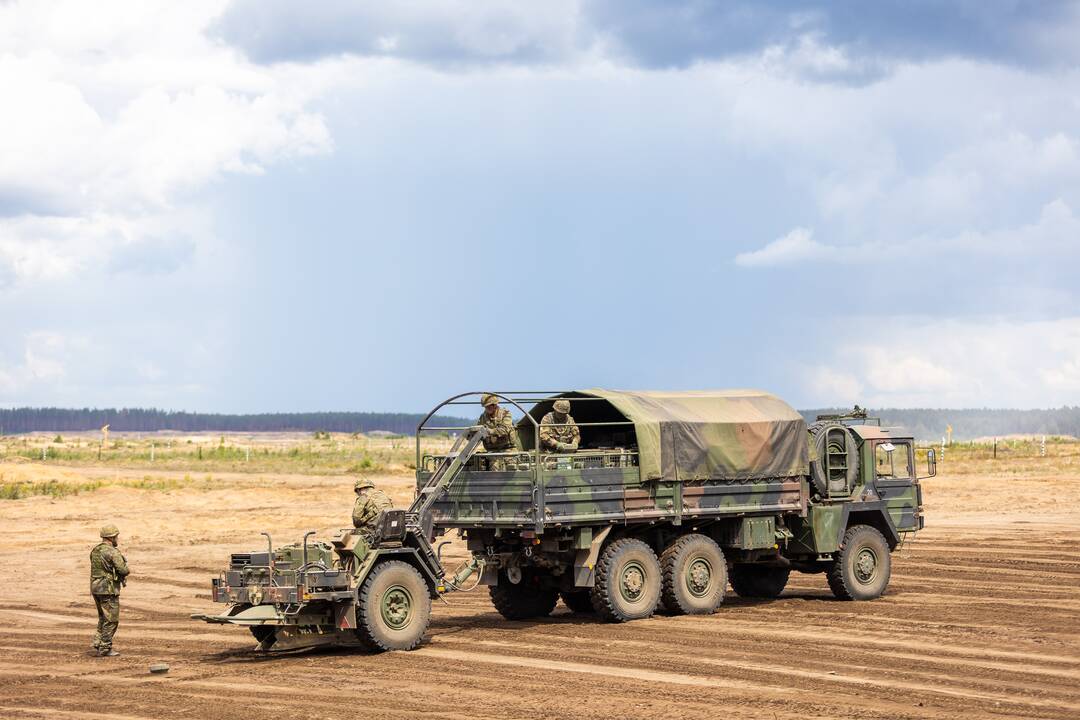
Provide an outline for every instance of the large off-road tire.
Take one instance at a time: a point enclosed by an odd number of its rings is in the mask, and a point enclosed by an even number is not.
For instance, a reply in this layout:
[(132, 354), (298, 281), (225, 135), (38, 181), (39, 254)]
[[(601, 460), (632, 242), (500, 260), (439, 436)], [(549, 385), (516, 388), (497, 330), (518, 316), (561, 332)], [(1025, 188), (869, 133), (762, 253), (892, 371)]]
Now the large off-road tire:
[(570, 592), (564, 591), (559, 594), (566, 607), (576, 614), (593, 614), (595, 610), (592, 604), (590, 589), (582, 589)]
[(389, 560), (376, 565), (358, 590), (359, 605), (357, 609), (357, 636), (375, 651), (402, 650), (412, 650), (420, 644), (430, 621), (431, 601), (427, 585), (417, 569), (407, 563), (396, 560)]
[(674, 539), (664, 550), (660, 557), (662, 580), (661, 600), (664, 607), (673, 614), (711, 614), (722, 604), (727, 586), (727, 565), (721, 548), (710, 538), (704, 535), (692, 533)]
[(848, 529), (844, 536), (841, 547), (827, 575), (829, 587), (837, 598), (845, 600), (868, 600), (876, 598), (883, 594), (888, 584), (891, 570), (890, 549), (883, 535), (876, 529), (867, 525), (854, 525)]
[(790, 568), (749, 564), (735, 564), (731, 570), (730, 577), (732, 588), (740, 597), (751, 598), (775, 598), (779, 596), (785, 587), (790, 575)]
[(511, 583), (505, 573), (500, 573), (498, 585), (489, 587), (489, 593), (493, 604), (498, 612), (507, 620), (522, 620), (531, 618), (548, 616), (556, 606), (559, 595), (556, 589), (544, 586), (536, 573), (526, 570), (518, 584)]
[(593, 607), (602, 619), (609, 622), (624, 622), (630, 620), (647, 618), (654, 614), (660, 599), (661, 585), (661, 571), (658, 559), (652, 549), (643, 541), (631, 538), (624, 538), (613, 542), (602, 551), (595, 569), (596, 582), (591, 594)]

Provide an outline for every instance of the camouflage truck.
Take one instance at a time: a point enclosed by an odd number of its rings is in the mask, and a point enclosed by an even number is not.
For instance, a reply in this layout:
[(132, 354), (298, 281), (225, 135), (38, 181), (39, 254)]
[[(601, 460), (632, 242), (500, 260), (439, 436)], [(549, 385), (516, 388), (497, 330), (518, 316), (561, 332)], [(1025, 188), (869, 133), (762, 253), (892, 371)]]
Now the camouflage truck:
[[(825, 574), (833, 594), (844, 600), (868, 600), (884, 593), (890, 577), (890, 554), (906, 536), (924, 527), (913, 437), (900, 430), (882, 427), (862, 413), (824, 417), (809, 426), (798, 412), (772, 394), (750, 390), (694, 392), (630, 392), (596, 389), (575, 392), (498, 395), (519, 411), (517, 450), (475, 454), (431, 510), (435, 534), (456, 528), (465, 539), (496, 609), (508, 619), (548, 615), (560, 597), (571, 610), (617, 622), (648, 617), (660, 606), (675, 614), (713, 613), (723, 601), (728, 583), (742, 597), (770, 598), (781, 594), (792, 571)], [(581, 434), (580, 448), (574, 453), (544, 452), (538, 439), (539, 422), (559, 397), (568, 399)], [(422, 422), (417, 434), (418, 488), (424, 488), (446, 456), (421, 454), (421, 436), (432, 430)], [(932, 449), (927, 458), (929, 474), (936, 472)], [(470, 401), (468, 395), (449, 399), (444, 405)]]
[[(496, 610), (509, 620), (548, 615), (560, 599), (572, 610), (614, 622), (650, 617), (660, 606), (675, 614), (710, 614), (722, 604), (729, 583), (739, 596), (768, 598), (780, 595), (792, 570), (826, 574), (831, 590), (841, 599), (873, 599), (886, 590), (892, 550), (923, 525), (913, 439), (899, 430), (881, 427), (860, 414), (822, 418), (809, 426), (796, 411), (771, 394), (746, 390), (672, 393), (593, 390), (550, 393), (493, 393), (517, 411), (515, 448), (501, 452), (478, 452), (487, 431), (482, 425), (453, 427), (427, 425), (447, 406), (480, 405), (481, 393), (465, 393), (442, 402), (418, 425), (416, 442), (417, 496), (408, 510), (385, 511), (374, 537), (346, 528), (328, 543), (307, 540), (275, 550), (268, 534), (266, 550), (237, 554), (212, 583), (212, 599), (229, 606), (222, 614), (192, 616), (208, 622), (248, 626), (264, 651), (327, 643), (353, 644), (377, 650), (410, 649), (420, 644), (429, 622), (431, 599), (461, 588), (471, 576), (487, 587)], [(581, 439), (575, 452), (547, 452), (540, 447), (540, 422), (559, 398), (571, 401)], [(435, 540), (453, 529), (465, 540), (471, 557), (452, 574), (443, 568)], [(424, 453), (422, 441), (433, 433), (460, 433), (448, 453)], [(935, 469), (932, 449), (926, 458), (931, 476)]]

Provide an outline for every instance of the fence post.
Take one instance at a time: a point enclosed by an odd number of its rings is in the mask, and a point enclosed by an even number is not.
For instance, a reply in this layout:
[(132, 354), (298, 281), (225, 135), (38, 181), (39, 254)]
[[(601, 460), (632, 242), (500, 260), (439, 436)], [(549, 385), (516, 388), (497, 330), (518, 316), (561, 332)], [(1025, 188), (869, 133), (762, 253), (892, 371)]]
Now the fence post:
[(1044, 434), (1041, 439), (1040, 454), (1041, 457), (1046, 457), (1046, 437)]

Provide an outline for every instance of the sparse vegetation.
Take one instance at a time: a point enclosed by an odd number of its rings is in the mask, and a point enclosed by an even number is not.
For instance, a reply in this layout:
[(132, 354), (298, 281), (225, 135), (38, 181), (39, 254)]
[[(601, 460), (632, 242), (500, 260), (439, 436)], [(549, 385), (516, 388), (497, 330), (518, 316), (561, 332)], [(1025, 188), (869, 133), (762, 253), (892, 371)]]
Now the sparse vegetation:
[[(216, 435), (209, 437), (164, 436), (115, 438), (102, 448), (95, 437), (70, 435), (60, 444), (51, 436), (32, 435), (6, 436), (0, 439), (0, 461), (12, 460), (70, 467), (89, 466), (170, 471), (262, 473), (280, 472), (329, 475), (392, 472), (410, 472), (415, 469), (415, 445), (411, 437), (376, 437), (328, 432), (317, 442), (301, 434)], [(433, 436), (424, 440), (425, 452), (446, 450), (451, 442), (450, 437)]]
[(181, 479), (148, 476), (138, 479), (96, 480), (69, 481), (56, 479), (35, 482), (19, 481), (9, 481), (0, 473), (0, 500), (15, 500), (37, 496), (45, 496), (59, 498), (97, 490), (107, 486), (132, 488), (140, 490), (164, 492), (192, 487), (200, 487), (209, 488), (214, 486), (213, 478), (208, 475), (205, 479), (197, 481), (188, 476)]

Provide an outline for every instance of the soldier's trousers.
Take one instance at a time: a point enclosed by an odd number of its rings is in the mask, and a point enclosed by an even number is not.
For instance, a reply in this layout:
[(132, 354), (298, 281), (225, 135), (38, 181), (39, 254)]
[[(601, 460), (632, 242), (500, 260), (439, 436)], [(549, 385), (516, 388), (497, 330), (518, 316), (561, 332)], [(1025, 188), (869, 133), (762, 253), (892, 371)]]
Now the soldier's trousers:
[(120, 610), (119, 595), (93, 595), (98, 615), (98, 624), (94, 639), (93, 646), (100, 650), (107, 651), (111, 649), (114, 635), (118, 627)]

